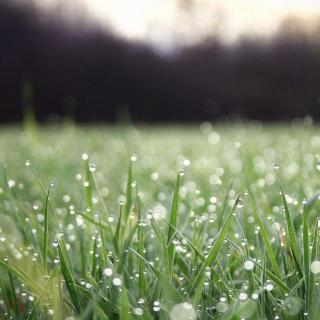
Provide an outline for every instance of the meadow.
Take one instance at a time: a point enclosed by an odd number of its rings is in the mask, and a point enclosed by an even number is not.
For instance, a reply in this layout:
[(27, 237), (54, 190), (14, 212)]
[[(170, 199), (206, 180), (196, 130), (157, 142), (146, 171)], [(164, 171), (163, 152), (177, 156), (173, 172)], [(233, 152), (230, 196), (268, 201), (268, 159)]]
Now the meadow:
[(320, 269), (319, 242), (320, 130), (308, 120), (288, 124), (264, 125), (258, 122), (175, 126), (78, 126), (67, 124), (57, 127), (1, 127), (0, 135), (0, 319), (152, 319), (167, 320), (224, 319), (319, 319)]

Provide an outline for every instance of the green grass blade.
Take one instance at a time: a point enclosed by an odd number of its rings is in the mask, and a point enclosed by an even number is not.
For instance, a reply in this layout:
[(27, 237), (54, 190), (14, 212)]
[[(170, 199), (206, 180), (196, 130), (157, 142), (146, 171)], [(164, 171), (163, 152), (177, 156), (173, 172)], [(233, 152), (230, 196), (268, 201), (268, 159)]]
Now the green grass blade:
[(310, 272), (310, 260), (309, 249), (310, 251), (309, 244), (309, 214), (308, 210), (304, 207), (303, 214), (303, 251), (304, 271), (305, 292), (305, 311), (306, 313), (309, 305), (309, 292)]
[(61, 269), (67, 288), (74, 307), (79, 314), (81, 311), (81, 307), (79, 298), (74, 277), (73, 270), (69, 255), (66, 248), (64, 240), (62, 238), (58, 240), (58, 251), (61, 265)]
[(47, 271), (48, 255), (48, 246), (49, 238), (48, 240), (49, 234), (49, 227), (48, 210), (49, 198), (51, 189), (51, 185), (50, 183), (48, 190), (45, 201), (44, 218), (44, 226), (43, 245), (43, 258), (44, 270)]
[[(138, 206), (138, 253), (142, 256), (144, 257), (144, 241), (145, 237), (144, 230), (143, 222), (141, 212), (141, 202), (140, 197), (137, 198)], [(139, 293), (140, 297), (146, 297), (147, 295), (146, 283), (145, 274), (145, 264), (144, 260), (140, 259), (139, 260), (138, 266), (139, 268)]]
[(175, 233), (175, 230), (177, 223), (178, 208), (179, 202), (179, 192), (180, 188), (181, 178), (183, 174), (182, 172), (179, 172), (177, 176), (173, 198), (169, 224), (168, 231), (167, 243), (168, 249), (168, 275), (169, 279), (171, 279), (173, 270), (175, 251), (175, 246), (172, 241)]
[(182, 301), (182, 297), (178, 291), (172, 284), (168, 279), (166, 275), (165, 275), (156, 268), (137, 252), (134, 249), (130, 248), (128, 249), (133, 252), (138, 258), (143, 260), (148, 267), (153, 273), (156, 277), (160, 285), (163, 289), (163, 293), (173, 302), (177, 303)]
[(270, 238), (267, 232), (266, 228), (264, 224), (260, 218), (257, 208), (256, 202), (254, 197), (248, 184), (247, 184), (250, 200), (251, 206), (253, 213), (255, 219), (260, 229), (261, 236), (266, 250), (267, 255), (269, 258), (273, 269), (275, 274), (279, 279), (280, 277), (280, 270), (270, 242)]
[(133, 172), (132, 174), (133, 168), (133, 161), (130, 159), (128, 170), (127, 184), (126, 187), (126, 196), (125, 215), (125, 222), (127, 221), (130, 213), (132, 202), (132, 182)]
[[(318, 248), (318, 241), (319, 225), (319, 221), (318, 218), (314, 227), (313, 238), (312, 247), (311, 258), (311, 262), (315, 261), (317, 256)], [(313, 308), (314, 310), (313, 301), (313, 294), (315, 287), (315, 276), (312, 272), (310, 275), (309, 282), (309, 291), (308, 293), (309, 299), (307, 307), (308, 307), (308, 311), (312, 312)]]
[(120, 318), (122, 320), (133, 320), (133, 317), (131, 316), (131, 312), (129, 307), (130, 305), (126, 288), (122, 288), (122, 290), (120, 294), (119, 304)]
[(200, 269), (190, 287), (191, 288), (190, 292), (193, 293), (202, 290), (203, 274), (207, 266), (208, 267), (212, 267), (212, 266), (216, 259), (223, 243), (224, 239), (225, 239), (230, 225), (233, 220), (233, 215), (236, 209), (238, 201), (239, 201), (239, 196), (238, 196), (232, 208), (227, 216), (225, 221), (217, 238), (214, 244), (211, 249), (209, 254), (205, 261), (202, 264)]
[(288, 236), (289, 234), (290, 247), (292, 251), (293, 256), (295, 265), (299, 274), (302, 279), (303, 275), (300, 256), (298, 243), (296, 234), (293, 223), (292, 218), (287, 202), (282, 186), (280, 185), (281, 194), (284, 207), (286, 224), (287, 224)]

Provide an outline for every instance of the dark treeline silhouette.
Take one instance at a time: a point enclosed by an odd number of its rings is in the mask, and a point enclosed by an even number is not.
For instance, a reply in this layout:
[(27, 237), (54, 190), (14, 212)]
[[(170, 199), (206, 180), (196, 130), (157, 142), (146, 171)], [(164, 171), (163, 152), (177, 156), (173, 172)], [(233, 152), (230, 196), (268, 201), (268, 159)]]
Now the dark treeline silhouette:
[(22, 84), (29, 80), (33, 85), (35, 114), (39, 120), (45, 120), (51, 115), (70, 115), (78, 121), (115, 121), (124, 111), (130, 114), (133, 121), (197, 121), (207, 119), (216, 119), (232, 115), (241, 116), (251, 119), (270, 120), (283, 120), (310, 115), (319, 120), (320, 112), (319, 104), (320, 88), (320, 40), (305, 35), (302, 29), (295, 30), (292, 22), (284, 26), (274, 38), (268, 41), (244, 39), (234, 46), (223, 45), (218, 39), (212, 39), (191, 48), (182, 49), (178, 52), (169, 56), (160, 55), (146, 45), (129, 42), (107, 33), (96, 27), (66, 27), (56, 18), (47, 17), (45, 23), (34, 10), (14, 6), (2, 1), (0, 5), (0, 122), (19, 121), (23, 118), (24, 104), (21, 95)]

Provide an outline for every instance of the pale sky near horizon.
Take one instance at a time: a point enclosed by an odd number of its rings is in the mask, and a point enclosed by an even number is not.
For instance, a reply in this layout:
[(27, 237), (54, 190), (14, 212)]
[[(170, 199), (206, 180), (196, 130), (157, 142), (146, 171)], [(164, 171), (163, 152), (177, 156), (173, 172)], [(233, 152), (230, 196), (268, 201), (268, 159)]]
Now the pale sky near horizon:
[[(179, 44), (191, 44), (213, 33), (219, 34), (224, 40), (232, 42), (242, 35), (248, 35), (267, 36), (276, 31), (282, 19), (289, 15), (299, 17), (307, 21), (320, 17), (320, 0), (69, 0), (63, 4), (65, 11), (70, 17), (75, 16), (78, 8), (87, 13), (89, 18), (106, 27), (110, 27), (117, 33), (129, 39), (146, 41), (156, 46), (167, 48), (173, 47)], [(24, 2), (35, 1), (42, 8), (47, 10), (57, 5), (60, 0), (15, 0)]]

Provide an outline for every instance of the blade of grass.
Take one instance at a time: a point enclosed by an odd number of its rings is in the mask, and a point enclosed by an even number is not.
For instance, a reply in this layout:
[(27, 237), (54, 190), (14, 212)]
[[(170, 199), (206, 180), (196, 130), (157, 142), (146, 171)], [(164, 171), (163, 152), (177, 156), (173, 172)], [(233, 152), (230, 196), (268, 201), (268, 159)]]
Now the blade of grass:
[(79, 298), (78, 293), (76, 287), (73, 270), (69, 255), (67, 251), (65, 243), (62, 237), (58, 241), (58, 250), (61, 266), (61, 271), (63, 275), (66, 285), (74, 307), (78, 313), (81, 313), (81, 307)]
[(133, 174), (132, 173), (133, 169), (133, 165), (132, 156), (129, 163), (128, 172), (127, 182), (126, 189), (126, 196), (125, 215), (125, 222), (128, 220), (131, 208), (132, 202), (132, 178)]
[[(311, 257), (311, 261), (315, 261), (317, 256), (318, 248), (318, 241), (319, 225), (319, 221), (317, 218), (317, 221), (314, 227), (313, 238), (312, 248)], [(312, 311), (313, 309), (313, 294), (315, 286), (315, 276), (312, 272), (310, 275), (309, 284), (309, 289), (308, 296), (309, 294), (309, 299), (307, 307), (308, 307), (308, 311)]]
[(182, 298), (178, 291), (172, 284), (165, 275), (156, 268), (137, 252), (134, 249), (130, 248), (128, 249), (135, 254), (138, 258), (143, 260), (148, 267), (153, 273), (156, 277), (160, 284), (160, 285), (163, 289), (163, 291), (166, 296), (172, 300), (170, 301), (177, 303), (182, 301)]
[(206, 259), (202, 264), (200, 269), (190, 286), (190, 292), (196, 294), (198, 293), (195, 291), (202, 291), (203, 277), (204, 272), (207, 267), (212, 267), (216, 259), (221, 248), (223, 242), (227, 234), (230, 225), (233, 220), (233, 215), (236, 209), (239, 200), (239, 196), (238, 196), (223, 225), (222, 226), (221, 230), (214, 244), (211, 249), (209, 254)]
[(51, 183), (50, 183), (46, 197), (45, 201), (44, 218), (44, 227), (43, 246), (43, 260), (44, 268), (45, 272), (47, 272), (48, 254), (48, 241), (49, 226), (48, 211), (48, 207), (49, 199), (51, 188)]
[(301, 279), (303, 276), (302, 268), (301, 264), (301, 260), (299, 252), (299, 248), (296, 234), (293, 223), (292, 218), (287, 202), (287, 201), (282, 187), (280, 183), (280, 187), (282, 199), (284, 207), (286, 224), (287, 224), (288, 235), (289, 235), (290, 246), (293, 256), (295, 265)]
[(178, 206), (179, 202), (179, 194), (181, 179), (183, 173), (182, 171), (178, 173), (176, 181), (174, 194), (173, 196), (172, 205), (169, 224), (168, 231), (167, 243), (168, 249), (168, 275), (169, 279), (171, 279), (173, 270), (175, 251), (175, 246), (172, 241), (175, 233), (175, 230), (177, 223)]
[(271, 264), (275, 274), (279, 279), (281, 277), (280, 272), (280, 271), (276, 258), (275, 258), (268, 234), (264, 224), (260, 218), (259, 214), (258, 214), (256, 202), (251, 190), (251, 189), (248, 183), (247, 182), (247, 187), (250, 199), (251, 206), (253, 213), (255, 219), (260, 229), (261, 236), (263, 240), (264, 245)]
[[(145, 239), (143, 222), (141, 212), (141, 201), (139, 196), (137, 197), (138, 207), (138, 253), (142, 256), (144, 257), (144, 237)], [(145, 274), (145, 264), (144, 260), (140, 259), (139, 260), (138, 266), (139, 268), (139, 293), (140, 297), (146, 297), (147, 295), (146, 283)]]
[(120, 319), (123, 320), (133, 320), (133, 318), (131, 315), (130, 309), (129, 306), (130, 305), (126, 288), (122, 288), (122, 290), (120, 296), (119, 303)]

